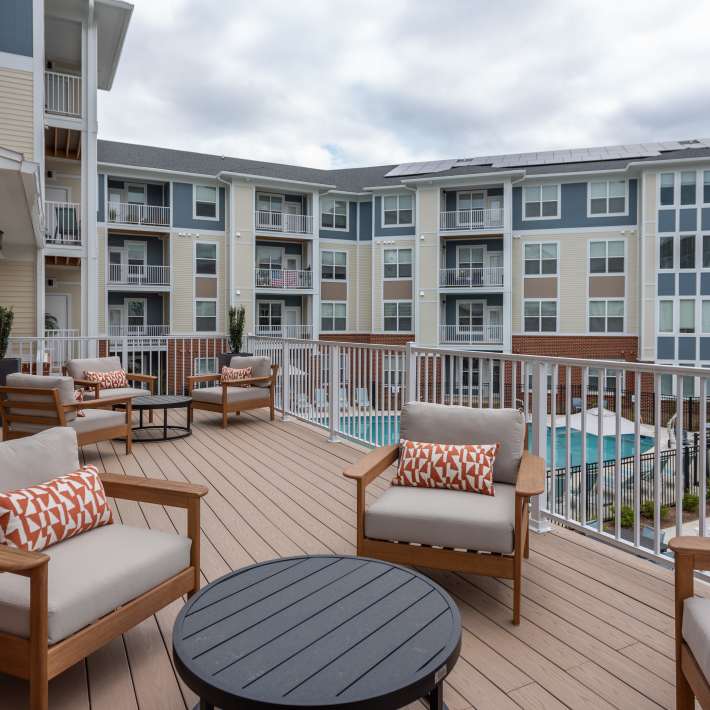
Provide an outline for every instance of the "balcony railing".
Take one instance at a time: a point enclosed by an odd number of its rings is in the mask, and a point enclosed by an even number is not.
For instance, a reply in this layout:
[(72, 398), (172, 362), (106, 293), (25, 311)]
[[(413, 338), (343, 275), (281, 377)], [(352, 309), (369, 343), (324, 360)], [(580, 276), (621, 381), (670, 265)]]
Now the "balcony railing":
[(289, 270), (257, 268), (255, 271), (255, 284), (257, 288), (288, 289), (308, 289), (312, 288), (312, 271), (300, 270)]
[(500, 228), (503, 228), (504, 213), (503, 208), (474, 208), (469, 209), (450, 211), (445, 211), (440, 213), (440, 231), (473, 231)]
[(313, 219), (312, 215), (293, 214), (284, 212), (261, 210), (255, 210), (255, 221), (256, 229), (265, 231), (282, 232), (300, 234), (313, 234)]
[(141, 286), (145, 285), (170, 286), (170, 266), (152, 265), (109, 264), (109, 284), (132, 285)]
[(81, 246), (80, 204), (76, 203), (45, 201), (45, 242), (52, 245), (71, 246)]
[(470, 288), (503, 287), (504, 267), (491, 267), (446, 268), (440, 270), (440, 287), (445, 288), (451, 288), (455, 287)]
[(72, 117), (81, 117), (82, 113), (81, 94), (81, 77), (76, 75), (51, 71), (45, 71), (45, 111), (48, 113)]
[(107, 222), (112, 223), (148, 226), (170, 226), (170, 208), (166, 206), (158, 206), (142, 204), (109, 202), (107, 209)]
[(503, 325), (497, 325), (465, 326), (454, 325), (440, 325), (440, 342), (446, 344), (484, 344), (499, 345), (503, 343)]
[(170, 330), (170, 326), (166, 324), (160, 325), (131, 325), (109, 326), (107, 334), (111, 337), (139, 337), (143, 338), (148, 337), (156, 337), (167, 336)]
[(298, 325), (256, 325), (256, 335), (283, 338), (306, 339), (311, 339), (313, 331), (311, 324), (302, 324)]

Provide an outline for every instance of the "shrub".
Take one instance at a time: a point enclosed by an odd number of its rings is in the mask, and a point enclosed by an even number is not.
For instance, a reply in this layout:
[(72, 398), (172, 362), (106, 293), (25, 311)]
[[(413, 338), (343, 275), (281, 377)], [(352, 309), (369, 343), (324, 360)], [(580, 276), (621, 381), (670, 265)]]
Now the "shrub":
[(0, 359), (4, 358), (8, 349), (9, 337), (12, 326), (14, 315), (12, 307), (6, 307), (0, 306)]
[(686, 493), (683, 497), (682, 503), (682, 507), (685, 511), (693, 513), (698, 511), (699, 505), (699, 496), (691, 493)]
[[(621, 509), (620, 521), (621, 527), (626, 528), (632, 527), (634, 523), (634, 516), (633, 509), (629, 506), (622, 506)], [(611, 511), (612, 519), (615, 519), (616, 515), (615, 513), (615, 509), (612, 507)]]
[(229, 340), (233, 352), (241, 352), (245, 322), (245, 310), (242, 305), (238, 308), (231, 306), (228, 313), (229, 325)]
[[(652, 520), (654, 519), (655, 507), (654, 502), (649, 499), (642, 502), (640, 508), (640, 512), (643, 517)], [(665, 505), (661, 505), (660, 510), (660, 520), (663, 521), (667, 519), (670, 512), (669, 506)]]

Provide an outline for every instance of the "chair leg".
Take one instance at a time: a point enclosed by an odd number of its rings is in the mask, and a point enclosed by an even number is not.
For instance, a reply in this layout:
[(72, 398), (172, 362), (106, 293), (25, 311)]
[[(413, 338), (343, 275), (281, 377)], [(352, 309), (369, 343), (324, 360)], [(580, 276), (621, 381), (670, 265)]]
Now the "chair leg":
[(228, 418), (228, 414), (226, 410), (223, 410), (222, 415), (222, 423), (221, 425), (223, 429), (227, 427)]
[(155, 410), (151, 409), (149, 411), (149, 423), (153, 424), (154, 415), (154, 411)]
[(30, 710), (48, 710), (48, 656), (47, 633), (47, 584), (48, 568), (46, 564), (33, 572), (30, 582), (30, 665), (29, 687), (30, 693)]
[(530, 537), (529, 524), (526, 532), (526, 536), (524, 550), (524, 558), (527, 559), (529, 558), (529, 543)]
[(693, 710), (695, 706), (695, 698), (692, 690), (681, 669), (680, 661), (677, 661), (676, 666), (676, 710)]
[(126, 455), (131, 454), (132, 450), (132, 427), (130, 423), (127, 429), (126, 442)]

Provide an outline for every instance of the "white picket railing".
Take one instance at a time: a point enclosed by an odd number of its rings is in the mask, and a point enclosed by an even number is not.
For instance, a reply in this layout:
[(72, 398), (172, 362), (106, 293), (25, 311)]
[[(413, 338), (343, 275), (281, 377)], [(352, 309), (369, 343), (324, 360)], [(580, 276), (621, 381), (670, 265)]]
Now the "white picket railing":
[(256, 228), (260, 230), (292, 233), (299, 234), (313, 234), (313, 219), (312, 215), (295, 214), (284, 212), (265, 210), (255, 210), (255, 222)]
[(170, 326), (165, 324), (160, 324), (156, 325), (131, 325), (109, 326), (108, 333), (111, 338), (130, 337), (161, 337), (169, 334)]
[(503, 287), (504, 267), (500, 266), (494, 267), (466, 267), (446, 268), (440, 269), (440, 287), (444, 288), (449, 287), (478, 288), (491, 287)]
[(451, 211), (442, 211), (440, 214), (440, 231), (475, 231), (503, 227), (504, 213), (503, 208), (474, 208)]
[(45, 243), (50, 245), (69, 246), (81, 246), (81, 241), (80, 203), (45, 201)]
[(170, 266), (157, 265), (113, 264), (109, 264), (109, 284), (132, 285), (153, 285), (170, 286)]
[(461, 325), (440, 325), (440, 342), (444, 344), (503, 344), (503, 325), (497, 325), (463, 326)]
[(298, 325), (257, 325), (255, 330), (257, 335), (281, 338), (311, 339), (314, 328), (309, 324), (300, 324)]
[(298, 289), (308, 289), (312, 288), (313, 280), (313, 272), (305, 270), (272, 269), (266, 268), (255, 268), (255, 286), (258, 288), (287, 289), (291, 288)]
[(170, 207), (131, 203), (108, 202), (107, 207), (107, 222), (112, 223), (148, 226), (170, 226)]
[(53, 71), (45, 71), (45, 111), (49, 113), (73, 117), (81, 117), (82, 113), (81, 92), (81, 76)]

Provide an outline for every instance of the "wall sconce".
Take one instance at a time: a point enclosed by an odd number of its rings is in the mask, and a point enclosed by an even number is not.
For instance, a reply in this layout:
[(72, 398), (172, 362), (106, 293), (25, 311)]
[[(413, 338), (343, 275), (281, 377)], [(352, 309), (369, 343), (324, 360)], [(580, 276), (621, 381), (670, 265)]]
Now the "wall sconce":
[(236, 296), (240, 296), (241, 295), (241, 291), (240, 290), (236, 290), (235, 293)]
[(419, 295), (420, 297), (424, 297), (425, 293), (424, 290), (420, 290)]

